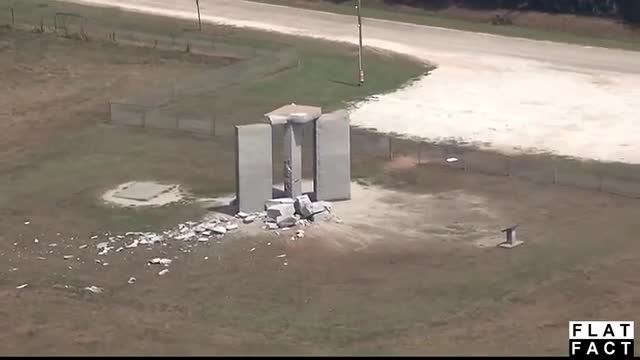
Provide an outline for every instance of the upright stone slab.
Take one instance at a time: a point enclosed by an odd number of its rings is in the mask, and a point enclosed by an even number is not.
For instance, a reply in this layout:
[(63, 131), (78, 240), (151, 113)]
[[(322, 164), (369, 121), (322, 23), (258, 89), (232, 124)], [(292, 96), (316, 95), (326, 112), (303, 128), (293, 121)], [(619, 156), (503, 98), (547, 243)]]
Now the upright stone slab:
[(345, 200), (350, 199), (351, 195), (350, 189), (351, 179), (350, 134), (349, 119), (347, 111), (342, 110), (320, 116), (315, 122), (314, 141), (314, 187), (316, 200)]
[(255, 124), (251, 125), (236, 126), (236, 188), (238, 207), (238, 211), (249, 212), (263, 211), (265, 202), (272, 198), (272, 143), (271, 126), (268, 124)]
[(302, 153), (303, 131), (302, 125), (289, 123), (285, 125), (284, 144), (284, 151), (283, 155), (284, 163), (284, 190), (285, 196), (292, 198), (299, 197), (302, 193)]

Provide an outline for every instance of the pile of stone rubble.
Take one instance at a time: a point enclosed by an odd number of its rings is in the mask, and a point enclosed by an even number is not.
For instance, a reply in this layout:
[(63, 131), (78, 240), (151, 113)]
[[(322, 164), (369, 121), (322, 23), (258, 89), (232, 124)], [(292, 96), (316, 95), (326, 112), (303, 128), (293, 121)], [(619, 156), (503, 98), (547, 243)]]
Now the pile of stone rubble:
[(287, 198), (282, 198), (270, 200), (265, 204), (266, 212), (248, 213), (240, 212), (233, 217), (224, 215), (218, 215), (206, 218), (200, 222), (190, 221), (180, 224), (175, 228), (160, 233), (150, 232), (129, 232), (124, 235), (109, 236), (108, 241), (104, 241), (97, 244), (98, 255), (105, 255), (112, 251), (119, 252), (126, 249), (136, 248), (141, 245), (151, 245), (172, 240), (206, 243), (210, 241), (219, 241), (228, 233), (238, 229), (241, 224), (249, 224), (262, 221), (266, 230), (284, 230), (299, 226), (307, 226), (314, 222), (322, 220), (328, 220), (334, 217), (331, 213), (331, 203), (323, 201), (313, 203), (306, 194), (295, 199)]
[[(274, 230), (280, 228), (288, 228), (300, 225), (305, 225), (312, 221), (317, 221), (325, 218), (329, 216), (331, 212), (331, 203), (323, 201), (312, 202), (307, 195), (302, 195), (295, 199), (289, 198), (281, 198), (269, 200), (265, 203), (266, 213), (266, 217), (265, 221), (267, 229)], [(241, 216), (245, 214), (237, 214)]]

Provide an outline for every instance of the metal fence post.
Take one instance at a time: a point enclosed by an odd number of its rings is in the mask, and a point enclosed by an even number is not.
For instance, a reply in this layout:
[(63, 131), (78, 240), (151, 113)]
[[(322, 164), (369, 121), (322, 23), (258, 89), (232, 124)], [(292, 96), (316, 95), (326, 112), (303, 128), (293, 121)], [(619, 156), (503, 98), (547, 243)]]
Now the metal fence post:
[(391, 136), (387, 136), (388, 140), (388, 158), (389, 160), (393, 160), (393, 140)]

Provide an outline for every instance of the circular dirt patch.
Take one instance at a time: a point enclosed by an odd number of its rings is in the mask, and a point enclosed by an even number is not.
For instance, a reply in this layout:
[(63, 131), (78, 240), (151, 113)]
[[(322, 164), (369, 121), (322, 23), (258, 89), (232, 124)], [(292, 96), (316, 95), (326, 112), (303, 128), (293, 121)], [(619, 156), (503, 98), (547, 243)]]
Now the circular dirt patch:
[(168, 204), (180, 201), (185, 197), (185, 193), (180, 189), (179, 185), (169, 185), (152, 182), (138, 182), (134, 181), (122, 184), (115, 188), (108, 191), (103, 194), (102, 199), (108, 203), (124, 207), (162, 206)]

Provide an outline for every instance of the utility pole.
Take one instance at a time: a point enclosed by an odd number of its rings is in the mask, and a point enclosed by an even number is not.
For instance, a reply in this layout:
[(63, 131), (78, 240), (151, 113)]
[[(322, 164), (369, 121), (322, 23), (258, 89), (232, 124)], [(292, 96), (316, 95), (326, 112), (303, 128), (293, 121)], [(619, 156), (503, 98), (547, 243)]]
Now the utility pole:
[(201, 18), (200, 11), (199, 0), (196, 0), (197, 11), (198, 15), (198, 21), (199, 31), (202, 31)]
[(362, 59), (362, 28), (361, 11), (360, 13), (361, 5), (361, 0), (357, 0), (357, 6), (356, 4), (358, 22), (359, 40), (359, 50), (358, 54), (359, 60), (359, 84), (357, 85), (361, 86), (364, 82), (364, 73)]

